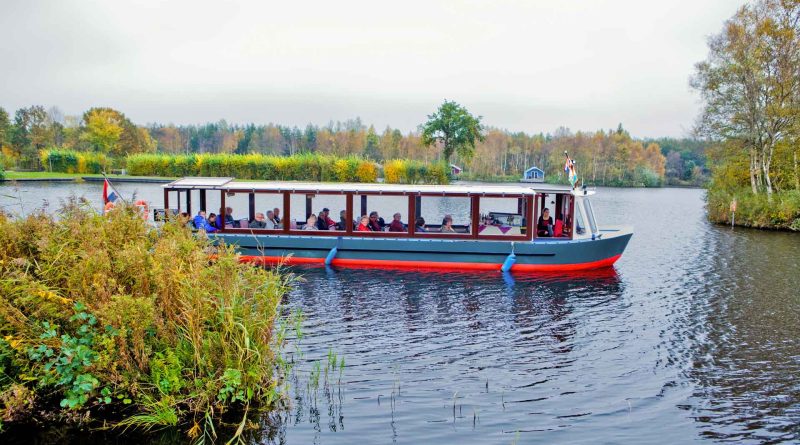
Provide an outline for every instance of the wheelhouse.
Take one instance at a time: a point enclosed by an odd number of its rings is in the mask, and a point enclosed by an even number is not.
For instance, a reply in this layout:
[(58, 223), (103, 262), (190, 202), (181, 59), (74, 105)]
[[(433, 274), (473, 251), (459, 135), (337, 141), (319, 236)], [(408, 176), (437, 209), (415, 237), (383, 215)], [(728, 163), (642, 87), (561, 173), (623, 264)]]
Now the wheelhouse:
[[(230, 178), (183, 178), (164, 186), (164, 209), (159, 215), (185, 213), (193, 216), (197, 211), (218, 212), (223, 219), (226, 207), (233, 209), (226, 222), (220, 225), (220, 234), (242, 234), (375, 237), (388, 238), (432, 238), (525, 241), (541, 238), (556, 241), (594, 237), (598, 233), (591, 206), (582, 194), (562, 185), (536, 189), (522, 186), (357, 184), (351, 183), (247, 182), (238, 182)], [(536, 232), (536, 223), (546, 207), (554, 219), (562, 221), (563, 231), (558, 237), (543, 237)], [(278, 211), (280, 223), (276, 228), (264, 229), (249, 227), (257, 214)], [(330, 211), (326, 216), (336, 224), (329, 230), (307, 230), (309, 216), (319, 214), (323, 209)], [(376, 211), (383, 222), (382, 230), (358, 231), (359, 219)], [(399, 215), (403, 231), (388, 231), (395, 213)], [(452, 231), (442, 231), (447, 217), (452, 220)]]

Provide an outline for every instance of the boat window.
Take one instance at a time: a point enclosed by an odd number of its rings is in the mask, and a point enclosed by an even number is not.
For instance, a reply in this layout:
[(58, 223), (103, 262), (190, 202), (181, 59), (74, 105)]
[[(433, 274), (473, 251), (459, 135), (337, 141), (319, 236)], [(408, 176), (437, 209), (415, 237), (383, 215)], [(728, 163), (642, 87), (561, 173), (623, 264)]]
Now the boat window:
[[(418, 219), (421, 217), (424, 221), (424, 228), (427, 233), (438, 233), (454, 235), (463, 234), (461, 235), (471, 234), (471, 198), (467, 197), (439, 196), (419, 196), (417, 200), (416, 214)], [(415, 229), (417, 233), (423, 231)], [(415, 223), (415, 227), (420, 226)]]
[[(360, 232), (359, 227), (362, 217), (366, 217), (366, 226), (371, 233), (375, 231), (404, 233), (408, 229), (409, 197), (404, 195), (355, 194), (353, 197), (353, 233), (364, 232), (363, 228)], [(398, 213), (400, 214), (400, 220), (403, 230), (400, 230), (400, 224), (395, 224), (395, 229), (392, 229), (393, 216)]]
[[(340, 231), (346, 230), (346, 227), (341, 227), (342, 220), (340, 217), (341, 212), (346, 210), (347, 196), (340, 194), (292, 194), (290, 204), (291, 216), (289, 221), (291, 230), (303, 230), (312, 231), (317, 230)], [(320, 218), (325, 218), (325, 222), (319, 222)]]
[(591, 229), (591, 233), (595, 234), (598, 233), (598, 229), (595, 217), (590, 199), (584, 198), (585, 205), (585, 209), (587, 214), (588, 221)]
[[(250, 222), (253, 230), (279, 230), (283, 227), (281, 223), (285, 216), (283, 205), (283, 193), (254, 193), (254, 209), (253, 220)], [(278, 216), (277, 221), (275, 218), (276, 209)], [(259, 227), (266, 224), (266, 228)]]
[(527, 224), (525, 217), (526, 213), (526, 202), (524, 198), (491, 198), (481, 197), (480, 202), (478, 236), (523, 236), (526, 234)]
[(583, 215), (583, 211), (581, 210), (583, 206), (583, 200), (577, 200), (575, 211), (575, 218), (576, 226), (575, 231), (577, 235), (581, 235), (585, 233), (586, 226)]

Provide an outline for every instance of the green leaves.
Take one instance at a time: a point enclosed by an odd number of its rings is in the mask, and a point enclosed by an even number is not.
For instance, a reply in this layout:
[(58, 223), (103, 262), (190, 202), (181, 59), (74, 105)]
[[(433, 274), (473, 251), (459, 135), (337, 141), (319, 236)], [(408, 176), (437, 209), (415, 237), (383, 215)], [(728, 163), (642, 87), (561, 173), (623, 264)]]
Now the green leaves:
[(484, 129), (480, 122), (482, 116), (474, 117), (463, 107), (455, 102), (446, 100), (434, 114), (428, 116), (428, 121), (421, 126), (423, 144), (430, 145), (441, 143), (444, 147), (444, 158), (447, 163), (454, 152), (466, 160), (471, 159), (474, 153), (476, 141), (484, 141)]

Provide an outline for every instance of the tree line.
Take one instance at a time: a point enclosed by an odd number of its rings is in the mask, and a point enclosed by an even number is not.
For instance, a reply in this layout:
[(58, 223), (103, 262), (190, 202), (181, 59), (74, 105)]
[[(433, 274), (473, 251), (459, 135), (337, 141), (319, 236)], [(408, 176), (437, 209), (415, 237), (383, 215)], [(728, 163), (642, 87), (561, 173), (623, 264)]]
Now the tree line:
[[(38, 154), (41, 149), (53, 148), (104, 153), (115, 159), (138, 153), (193, 154), (206, 153), (288, 155), (307, 153), (341, 156), (355, 155), (379, 162), (395, 159), (407, 159), (430, 163), (451, 161), (464, 169), (464, 179), (493, 180), (517, 180), (526, 169), (534, 165), (545, 171), (550, 181), (563, 181), (564, 150), (576, 160), (580, 178), (590, 185), (626, 185), (703, 184), (707, 172), (704, 153), (705, 144), (700, 140), (671, 138), (637, 139), (622, 127), (591, 132), (574, 132), (562, 127), (551, 133), (531, 134), (481, 126), (478, 118), (473, 120), (463, 109), (448, 110), (448, 105), (458, 106), (453, 102), (446, 102), (418, 131), (403, 132), (388, 126), (382, 130), (366, 125), (358, 118), (301, 128), (276, 124), (230, 124), (224, 120), (200, 125), (178, 125), (153, 123), (142, 126), (135, 125), (121, 112), (108, 108), (92, 108), (79, 116), (66, 116), (57, 109), (34, 106), (18, 110), (12, 118), (0, 107), (0, 142), (7, 167), (32, 169), (41, 168)], [(473, 147), (466, 140), (449, 140), (433, 122), (444, 116), (448, 119), (459, 119), (471, 126)]]

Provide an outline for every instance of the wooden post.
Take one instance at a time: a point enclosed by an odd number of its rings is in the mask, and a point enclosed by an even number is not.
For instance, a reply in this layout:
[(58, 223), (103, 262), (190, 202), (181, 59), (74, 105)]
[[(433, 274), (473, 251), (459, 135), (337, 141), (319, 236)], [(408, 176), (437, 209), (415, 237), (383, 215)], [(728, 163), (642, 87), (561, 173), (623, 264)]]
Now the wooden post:
[(735, 213), (737, 209), (737, 201), (735, 198), (731, 201), (730, 206), (730, 210), (732, 215), (731, 219), (731, 223), (732, 229), (735, 225)]
[(165, 218), (169, 213), (169, 192), (170, 190), (165, 188), (163, 192), (164, 194), (164, 202)]
[[(226, 203), (225, 198), (226, 198), (226, 194), (225, 190), (221, 190), (221, 208), (223, 212), (226, 207)], [(225, 231), (225, 225), (224, 216), (220, 214), (221, 215), (217, 215), (217, 219), (222, 218), (222, 221), (218, 221), (218, 224), (220, 228), (221, 233)]]
[(416, 197), (413, 195), (408, 195), (408, 226), (409, 234), (413, 236), (415, 232), (416, 218), (417, 218), (415, 205), (416, 203)]
[(361, 216), (368, 215), (367, 204), (367, 195), (360, 195), (360, 212), (359, 217)]
[(290, 205), (291, 201), (290, 196), (290, 192), (286, 191), (288, 192), (283, 192), (283, 209), (284, 215), (281, 223), (282, 225), (282, 231), (285, 233), (289, 233), (290, 229), (290, 209), (291, 211)]
[(202, 188), (199, 192), (200, 208), (200, 210), (205, 211), (207, 211), (206, 196), (206, 190)]
[(249, 221), (253, 221), (255, 218), (255, 193), (249, 193), (249, 207), (248, 209)]
[(191, 205), (191, 189), (190, 189), (186, 191), (186, 200), (187, 212), (190, 216), (192, 214)]
[(353, 194), (349, 192), (346, 196), (345, 226), (345, 230), (348, 235), (353, 233)]
[(477, 195), (472, 195), (471, 198), (471, 220), (472, 230), (471, 237), (477, 239), (478, 237), (478, 230), (481, 223), (480, 218), (480, 197)]
[(305, 218), (307, 219), (313, 212), (313, 196), (315, 195), (310, 194), (306, 194), (305, 197), (306, 198), (305, 205)]

